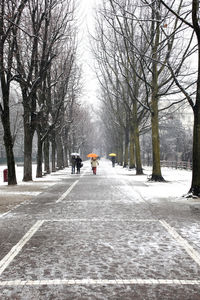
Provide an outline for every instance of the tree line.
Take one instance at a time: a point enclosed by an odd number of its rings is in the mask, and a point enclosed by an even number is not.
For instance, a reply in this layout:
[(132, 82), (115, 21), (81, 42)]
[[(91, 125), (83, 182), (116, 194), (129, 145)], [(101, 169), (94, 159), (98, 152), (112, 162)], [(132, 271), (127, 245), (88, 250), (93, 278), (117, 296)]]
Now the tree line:
[[(68, 166), (68, 159), (70, 152), (79, 150), (81, 145), (87, 148), (88, 129), (90, 121), (87, 109), (81, 106), (79, 100), (82, 90), (81, 68), (77, 61), (77, 41), (76, 6), (75, 0), (18, 0), (12, 1), (2, 0), (0, 4), (0, 87), (1, 93), (0, 100), (0, 114), (2, 123), (4, 146), (5, 146), (8, 170), (8, 185), (16, 184), (15, 158), (13, 148), (16, 141), (17, 131), (20, 126), (14, 120), (12, 108), (14, 103), (16, 108), (15, 115), (19, 123), (19, 115), (23, 115), (20, 121), (23, 129), (24, 182), (32, 180), (32, 163), (33, 141), (37, 133), (37, 177), (42, 177), (42, 163), (44, 162), (46, 173)], [(50, 168), (50, 152), (51, 154), (51, 171)]]
[(189, 2), (185, 0), (174, 1), (166, 0), (103, 0), (99, 6), (96, 15), (96, 33), (92, 38), (97, 42), (93, 46), (93, 52), (97, 62), (96, 71), (101, 88), (99, 96), (101, 103), (101, 114), (105, 129), (105, 134), (111, 145), (112, 151), (116, 151), (119, 162), (125, 166), (135, 167), (138, 175), (143, 173), (141, 155), (141, 135), (151, 131), (152, 169), (151, 181), (164, 181), (161, 170), (160, 133), (164, 118), (172, 116), (178, 109), (180, 113), (186, 105), (193, 113), (194, 120), (193, 129), (192, 181), (189, 193), (199, 196), (200, 192), (200, 74), (200, 48), (199, 1), (195, 0)]

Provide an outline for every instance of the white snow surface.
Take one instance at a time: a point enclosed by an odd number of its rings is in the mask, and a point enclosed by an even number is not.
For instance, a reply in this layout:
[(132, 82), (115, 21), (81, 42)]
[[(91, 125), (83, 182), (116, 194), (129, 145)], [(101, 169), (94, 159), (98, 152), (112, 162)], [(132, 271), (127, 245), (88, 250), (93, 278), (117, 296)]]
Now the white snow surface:
[[(11, 186), (9, 186), (9, 190), (1, 189), (1, 186), (7, 186), (8, 184), (9, 183), (5, 182), (4, 181), (3, 171), (8, 167), (5, 165), (0, 165), (0, 195), (4, 194), (9, 195), (7, 194), (25, 195), (29, 195), (36, 196), (41, 193), (41, 186), (45, 181), (45, 185), (44, 188), (46, 188), (55, 184), (57, 183), (55, 182), (61, 181), (63, 177), (62, 173), (64, 172), (66, 174), (66, 168), (65, 170), (61, 170), (53, 174), (56, 174), (56, 176), (52, 176), (52, 174), (47, 174), (41, 178), (36, 178), (36, 171), (37, 165), (33, 163), (32, 168), (32, 177), (33, 181), (25, 182), (23, 182), (23, 166), (16, 166), (16, 170), (17, 184), (19, 186), (24, 186), (29, 185), (27, 186), (34, 185), (37, 189), (37, 183), (38, 185), (38, 192), (36, 191), (24, 191), (26, 192), (20, 191), (13, 191), (11, 190)], [(68, 172), (70, 173), (70, 171), (67, 171)]]
[[(157, 201), (168, 199), (169, 200), (186, 199), (182, 197), (187, 194), (190, 188), (191, 184), (192, 175), (192, 171), (188, 170), (184, 170), (168, 168), (162, 168), (162, 174), (166, 182), (154, 182), (148, 181), (148, 177), (150, 176), (152, 171), (150, 167), (144, 166), (144, 175), (135, 176), (135, 170), (130, 170), (126, 168), (116, 165), (115, 168), (110, 169), (112, 174), (110, 175), (119, 177), (122, 182), (126, 182), (127, 189), (130, 189), (132, 184), (135, 190), (144, 200)], [(45, 181), (45, 187), (50, 186), (61, 180), (62, 180), (64, 173), (66, 177), (70, 176), (71, 169), (69, 168), (44, 176), (41, 178), (36, 178), (36, 166), (37, 165), (33, 164), (33, 182), (23, 182), (23, 167), (16, 166), (17, 181), (18, 185), (27, 185), (36, 184), (37, 180), (40, 185)], [(1, 190), (1, 186), (7, 185), (7, 182), (3, 182), (3, 171), (6, 167), (6, 165), (0, 165), (0, 194), (9, 192), (4, 190), (6, 189)], [(104, 160), (100, 160), (99, 171), (103, 162), (103, 165), (108, 164), (108, 168), (111, 165), (110, 161)], [(31, 195), (36, 195), (36, 192), (30, 192)], [(89, 168), (89, 161), (83, 164), (88, 165)]]

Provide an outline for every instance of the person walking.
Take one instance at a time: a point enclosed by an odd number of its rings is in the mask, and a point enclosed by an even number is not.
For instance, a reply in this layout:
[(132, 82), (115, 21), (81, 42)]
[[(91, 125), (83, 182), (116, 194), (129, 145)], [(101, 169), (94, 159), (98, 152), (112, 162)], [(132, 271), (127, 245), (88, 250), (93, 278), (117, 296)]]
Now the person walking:
[(98, 161), (94, 156), (91, 160), (91, 164), (94, 176), (95, 175), (96, 175), (97, 166), (99, 165)]
[(76, 162), (76, 157), (73, 155), (71, 158), (71, 165), (72, 167), (71, 174), (75, 174)]
[(112, 162), (112, 167), (115, 167), (115, 156), (114, 156), (111, 158)]
[(80, 169), (82, 165), (82, 158), (81, 160), (80, 156), (77, 156), (76, 160), (77, 174), (80, 174)]

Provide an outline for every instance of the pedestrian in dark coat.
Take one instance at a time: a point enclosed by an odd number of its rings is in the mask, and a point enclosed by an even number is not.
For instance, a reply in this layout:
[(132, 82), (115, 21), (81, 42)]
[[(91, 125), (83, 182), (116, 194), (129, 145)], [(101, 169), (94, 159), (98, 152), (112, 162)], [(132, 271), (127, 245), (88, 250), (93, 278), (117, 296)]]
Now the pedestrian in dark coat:
[(115, 157), (114, 156), (111, 158), (112, 162), (112, 167), (115, 167)]
[(78, 174), (80, 174), (80, 169), (82, 165), (82, 160), (78, 155), (76, 159), (77, 175)]
[(76, 157), (74, 156), (72, 156), (71, 161), (72, 171), (71, 169), (71, 174), (75, 174), (76, 162)]

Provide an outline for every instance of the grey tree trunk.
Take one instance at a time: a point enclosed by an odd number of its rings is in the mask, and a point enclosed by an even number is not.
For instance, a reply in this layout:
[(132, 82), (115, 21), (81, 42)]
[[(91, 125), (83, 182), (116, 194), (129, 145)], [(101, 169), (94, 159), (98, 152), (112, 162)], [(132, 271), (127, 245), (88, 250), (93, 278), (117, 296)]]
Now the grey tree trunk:
[(43, 159), (42, 152), (42, 148), (43, 144), (41, 140), (40, 133), (39, 131), (38, 136), (38, 140), (37, 155), (37, 166), (36, 177), (38, 178), (42, 177), (42, 163)]
[(48, 136), (44, 142), (44, 169), (49, 175), (50, 173), (50, 164), (49, 149), (50, 145), (49, 144), (49, 139)]
[(56, 138), (57, 154), (57, 165), (58, 169), (63, 169), (64, 167), (64, 154), (62, 140), (60, 135), (57, 135)]

